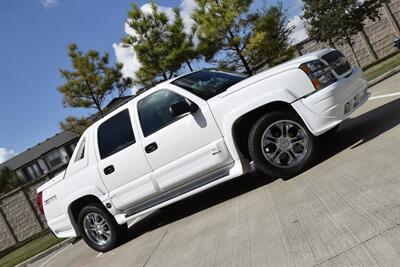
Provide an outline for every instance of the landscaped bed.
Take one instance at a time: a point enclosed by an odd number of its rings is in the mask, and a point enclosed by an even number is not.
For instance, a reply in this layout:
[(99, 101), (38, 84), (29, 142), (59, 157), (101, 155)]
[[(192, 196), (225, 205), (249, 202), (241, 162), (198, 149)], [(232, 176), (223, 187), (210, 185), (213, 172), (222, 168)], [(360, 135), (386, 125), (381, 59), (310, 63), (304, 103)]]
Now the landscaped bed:
[(400, 53), (399, 53), (387, 59), (372, 66), (366, 68), (364, 72), (365, 75), (368, 81), (370, 81), (391, 70), (396, 67), (400, 66)]
[(30, 241), (18, 248), (0, 258), (0, 266), (5, 267), (14, 266), (32, 257), (62, 241), (62, 239), (58, 239), (52, 233), (48, 233), (44, 235), (34, 239)]

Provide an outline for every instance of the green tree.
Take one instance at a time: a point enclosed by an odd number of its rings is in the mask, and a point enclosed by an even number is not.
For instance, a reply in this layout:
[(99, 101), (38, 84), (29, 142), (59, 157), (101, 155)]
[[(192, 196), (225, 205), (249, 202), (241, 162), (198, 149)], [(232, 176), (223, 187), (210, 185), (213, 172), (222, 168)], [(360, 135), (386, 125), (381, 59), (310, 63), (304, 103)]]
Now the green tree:
[(136, 82), (144, 86), (149, 86), (157, 82), (169, 79), (186, 63), (192, 71), (191, 61), (199, 56), (193, 44), (192, 38), (193, 34), (188, 34), (184, 32), (184, 24), (179, 9), (174, 9), (174, 20), (171, 22), (167, 15), (158, 8), (154, 1), (150, 2), (152, 12), (145, 13), (133, 3), (131, 9), (128, 14), (127, 24), (136, 33), (132, 35), (128, 35), (123, 38), (123, 43), (128, 47), (133, 47), (138, 60), (141, 64), (141, 68), (136, 73)]
[(276, 5), (268, 7), (266, 4), (254, 13), (248, 16), (248, 20), (251, 26), (252, 33), (249, 39), (248, 38), (246, 49), (244, 49), (244, 54), (251, 67), (252, 71), (257, 70), (265, 65), (272, 66), (286, 61), (294, 56), (294, 50), (290, 43), (290, 36), (293, 31), (293, 28), (288, 26), (289, 21), (286, 8), (285, 10), (281, 2)]
[(68, 131), (81, 135), (93, 122), (89, 116), (89, 118), (83, 117), (68, 116), (64, 121), (60, 123), (61, 130)]
[(351, 36), (352, 36), (364, 30), (366, 17), (373, 20), (379, 19), (380, 15), (378, 10), (386, 0), (367, 0), (363, 1), (353, 0), (337, 0), (333, 1), (329, 0), (303, 0), (304, 4), (304, 13), (302, 17), (305, 19), (308, 33), (311, 37), (320, 42), (328, 42), (331, 44), (334, 42), (346, 42), (350, 47), (357, 63), (360, 66), (358, 59), (355, 53)]
[(198, 5), (193, 14), (193, 18), (198, 26), (197, 35), (200, 42), (199, 49), (208, 61), (215, 61), (219, 63), (220, 67), (243, 70), (250, 75), (266, 65), (273, 65), (281, 61), (277, 59), (284, 57), (290, 51), (289, 46), (289, 37), (293, 30), (288, 24), (287, 10), (284, 9), (281, 2), (274, 6), (268, 6), (264, 3), (263, 7), (255, 12), (250, 12), (251, 0), (196, 0)]
[(0, 171), (0, 193), (6, 193), (22, 185), (23, 183), (21, 178), (17, 175), (8, 167), (3, 167)]
[[(65, 107), (84, 108), (89, 108), (94, 109), (97, 114), (103, 115), (103, 109), (110, 99), (109, 97), (121, 96), (125, 94), (132, 82), (130, 78), (123, 78), (121, 72), (122, 64), (117, 64), (110, 66), (108, 53), (101, 55), (98, 51), (90, 50), (85, 53), (79, 50), (76, 44), (70, 44), (68, 47), (68, 55), (71, 61), (72, 70), (61, 69), (60, 72), (62, 77), (66, 80), (65, 84), (58, 87), (58, 91), (63, 94), (63, 103)], [(75, 129), (74, 132), (82, 133), (82, 127), (90, 125), (89, 119), (81, 118), (77, 118), (70, 116), (61, 124), (61, 128), (70, 130)]]
[(196, 48), (193, 41), (195, 34), (196, 26), (194, 26), (189, 34), (185, 32), (185, 26), (179, 9), (175, 7), (174, 12), (175, 16), (174, 21), (167, 26), (167, 34), (166, 45), (170, 48), (170, 52), (167, 56), (166, 60), (168, 65), (172, 65), (176, 62), (178, 62), (181, 68), (182, 64), (186, 64), (190, 71), (194, 71), (191, 62), (193, 60), (199, 58), (199, 52)]

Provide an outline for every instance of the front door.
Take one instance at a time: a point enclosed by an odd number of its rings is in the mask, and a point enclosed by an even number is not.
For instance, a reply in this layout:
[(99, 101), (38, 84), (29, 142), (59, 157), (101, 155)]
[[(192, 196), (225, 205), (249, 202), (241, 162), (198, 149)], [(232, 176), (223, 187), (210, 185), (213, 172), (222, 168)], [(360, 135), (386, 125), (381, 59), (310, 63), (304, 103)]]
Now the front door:
[[(190, 181), (208, 174), (223, 167), (232, 162), (231, 157), (226, 147), (220, 131), (214, 119), (207, 102), (197, 97), (186, 91), (172, 88), (160, 90), (148, 95), (142, 96), (137, 100), (137, 119), (140, 124), (142, 130), (141, 134), (143, 139), (142, 143), (145, 154), (153, 170), (157, 183), (163, 191), (167, 191)], [(197, 104), (199, 109), (193, 113), (187, 113), (177, 117), (172, 116), (170, 110), (171, 105), (180, 101), (186, 101)]]

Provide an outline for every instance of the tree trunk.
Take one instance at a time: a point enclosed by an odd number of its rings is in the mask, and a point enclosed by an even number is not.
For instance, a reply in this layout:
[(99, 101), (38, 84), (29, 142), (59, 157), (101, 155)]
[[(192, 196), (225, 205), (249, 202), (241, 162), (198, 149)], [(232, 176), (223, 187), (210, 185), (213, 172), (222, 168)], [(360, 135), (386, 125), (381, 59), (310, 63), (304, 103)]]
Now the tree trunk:
[(91, 96), (92, 99), (95, 105), (97, 110), (101, 117), (103, 117), (103, 114), (102, 109), (100, 104), (94, 95), (94, 94), (90, 87), (89, 88)]
[(92, 93), (92, 97), (97, 110), (98, 110), (98, 114), (99, 112), (101, 119), (103, 116), (103, 112), (100, 105), (97, 101), (93, 95)]
[(336, 49), (334, 42), (333, 43), (332, 39), (329, 39), (328, 44), (329, 42), (329, 44), (332, 48)]
[(357, 66), (360, 67), (361, 67), (361, 66), (356, 55), (352, 42), (350, 38), (350, 37), (347, 36), (346, 41), (347, 39), (347, 42), (351, 49), (354, 57), (356, 61)]
[[(247, 75), (248, 73), (251, 77), (253, 74), (253, 72), (245, 58), (242, 54), (240, 49), (239, 47), (235, 45), (234, 48), (245, 69), (246, 69)], [(229, 36), (233, 39), (235, 37), (233, 33), (229, 30)]]
[(246, 70), (247, 74), (249, 74), (251, 77), (253, 74), (253, 72), (248, 64), (248, 63), (240, 51), (239, 47), (235, 46), (235, 49)]
[(191, 72), (193, 72), (193, 69), (191, 65), (189, 60), (186, 60), (186, 63)]

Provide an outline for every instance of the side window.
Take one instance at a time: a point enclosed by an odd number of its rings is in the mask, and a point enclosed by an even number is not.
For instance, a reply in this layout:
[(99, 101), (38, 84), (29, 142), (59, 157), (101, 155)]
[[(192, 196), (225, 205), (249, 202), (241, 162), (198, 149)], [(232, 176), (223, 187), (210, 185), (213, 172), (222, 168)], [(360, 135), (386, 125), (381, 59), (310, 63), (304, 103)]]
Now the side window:
[(144, 136), (148, 136), (162, 128), (170, 124), (177, 119), (170, 115), (169, 109), (171, 105), (179, 101), (185, 100), (185, 98), (173, 92), (166, 90), (161, 90), (144, 98), (138, 102), (138, 110), (140, 121), (142, 128)]
[(106, 158), (114, 154), (135, 143), (135, 139), (130, 119), (129, 110), (125, 109), (101, 124), (98, 129), (98, 141), (99, 151), (101, 159)]

